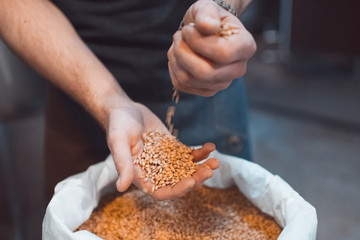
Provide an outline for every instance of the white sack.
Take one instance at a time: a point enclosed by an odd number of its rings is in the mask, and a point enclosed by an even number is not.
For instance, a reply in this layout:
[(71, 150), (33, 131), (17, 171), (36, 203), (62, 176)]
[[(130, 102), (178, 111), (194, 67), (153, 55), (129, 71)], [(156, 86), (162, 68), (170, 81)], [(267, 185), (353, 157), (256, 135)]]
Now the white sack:
[[(281, 240), (315, 240), (317, 228), (317, 217), (315, 208), (307, 202), (282, 179), (278, 176), (272, 174), (263, 168), (256, 164), (239, 158), (227, 155), (215, 151), (208, 157), (214, 157), (220, 160), (221, 164), (219, 169), (215, 170), (213, 177), (205, 182), (205, 186), (220, 188), (226, 188), (236, 184), (243, 194), (260, 209), (271, 216), (284, 228), (278, 239)], [(91, 166), (84, 172), (70, 177), (57, 184), (54, 195), (47, 208), (43, 223), (43, 240), (69, 239), (80, 240), (97, 240), (102, 239), (87, 231), (72, 232), (89, 218), (93, 210), (97, 205), (100, 198), (104, 193), (115, 190), (115, 182), (117, 175), (111, 154), (105, 161)]]

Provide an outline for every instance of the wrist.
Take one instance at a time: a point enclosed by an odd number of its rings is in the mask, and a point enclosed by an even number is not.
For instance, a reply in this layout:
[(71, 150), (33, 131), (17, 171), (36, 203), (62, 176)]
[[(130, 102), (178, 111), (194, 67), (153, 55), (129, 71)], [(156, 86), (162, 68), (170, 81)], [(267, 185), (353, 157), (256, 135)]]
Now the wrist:
[(238, 17), (239, 16), (237, 11), (233, 6), (233, 4), (229, 4), (229, 3), (223, 0), (213, 0), (213, 1), (225, 10), (229, 12), (235, 16), (236, 17)]
[[(239, 17), (249, 4), (252, 0), (214, 0), (216, 3), (237, 17)], [(226, 5), (229, 5), (231, 9), (232, 10), (228, 10)], [(235, 13), (235, 14), (233, 13), (234, 11)]]
[(110, 116), (114, 111), (116, 111), (120, 109), (131, 108), (133, 107), (134, 103), (121, 89), (117, 91), (112, 89), (108, 92), (104, 92), (103, 96), (94, 96), (95, 102), (91, 106), (90, 111), (95, 118), (99, 123), (102, 128), (103, 128), (106, 132), (109, 126)]

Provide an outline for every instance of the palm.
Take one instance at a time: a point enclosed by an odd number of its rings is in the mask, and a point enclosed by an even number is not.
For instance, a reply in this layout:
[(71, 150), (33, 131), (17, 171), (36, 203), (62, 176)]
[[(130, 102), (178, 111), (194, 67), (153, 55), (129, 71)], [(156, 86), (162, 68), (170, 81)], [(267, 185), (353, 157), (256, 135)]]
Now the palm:
[[(215, 169), (220, 165), (217, 159), (212, 158), (201, 164), (196, 164), (196, 171), (194, 175), (190, 178), (185, 178), (183, 179), (173, 187), (169, 186), (164, 187), (157, 190), (153, 192), (152, 190), (154, 185), (148, 181), (145, 181), (140, 177), (145, 175), (144, 169), (143, 171), (138, 164), (134, 166), (134, 184), (145, 192), (151, 195), (154, 199), (159, 200), (164, 200), (182, 196), (192, 189), (200, 185), (207, 179), (211, 177), (214, 169)], [(194, 161), (198, 162), (206, 158), (210, 152), (211, 152), (215, 149), (215, 145), (211, 143), (207, 143), (201, 148), (196, 150), (195, 149), (193, 153), (195, 157)]]
[[(111, 121), (112, 123), (108, 131), (108, 140), (110, 149), (113, 155), (116, 168), (120, 176), (117, 182), (117, 187), (119, 191), (125, 191), (132, 182), (138, 187), (152, 196), (155, 200), (163, 200), (181, 196), (193, 188), (201, 184), (213, 174), (213, 170), (219, 166), (218, 160), (214, 159), (209, 159), (204, 163), (196, 165), (196, 173), (190, 178), (184, 178), (173, 187), (167, 186), (152, 192), (153, 186), (150, 182), (146, 182), (139, 177), (145, 174), (138, 165), (134, 165), (133, 161), (142, 151), (143, 143), (142, 134), (148, 131), (159, 131), (165, 133), (170, 134), (168, 130), (158, 117), (142, 104), (136, 104), (130, 108), (122, 109), (120, 111), (113, 113)], [(193, 151), (195, 163), (204, 159), (215, 149), (215, 145), (211, 143), (207, 143), (201, 148)]]
[[(205, 163), (197, 164), (196, 169), (196, 173), (190, 178), (186, 178), (182, 180), (173, 187), (169, 186), (165, 187), (159, 189), (154, 192), (152, 190), (155, 184), (153, 184), (140, 178), (140, 177), (145, 175), (144, 169), (143, 171), (138, 164), (134, 166), (134, 184), (141, 189), (151, 195), (154, 199), (159, 200), (163, 200), (181, 196), (183, 195), (193, 188), (201, 185), (204, 181), (212, 176), (213, 172), (219, 165), (218, 161), (215, 159), (208, 159)], [(168, 130), (165, 126), (156, 115), (146, 108), (143, 108), (142, 110), (144, 117), (144, 126), (146, 131), (159, 131), (170, 134)], [(195, 162), (200, 161), (208, 157), (209, 153), (215, 150), (215, 145), (210, 143), (206, 143), (202, 148), (198, 149), (193, 152)]]

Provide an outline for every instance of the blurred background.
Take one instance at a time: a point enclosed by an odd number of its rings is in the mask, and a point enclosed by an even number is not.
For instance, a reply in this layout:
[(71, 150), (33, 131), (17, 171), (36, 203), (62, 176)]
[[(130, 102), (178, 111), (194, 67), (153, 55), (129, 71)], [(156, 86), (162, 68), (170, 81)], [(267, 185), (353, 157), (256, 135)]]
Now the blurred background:
[[(258, 45), (258, 50), (253, 59), (249, 62), (246, 77), (249, 103), (250, 131), (254, 160), (273, 173), (279, 175), (317, 209), (319, 223), (318, 230), (318, 240), (335, 240), (339, 239), (356, 240), (360, 238), (360, 31), (360, 2), (353, 0), (342, 1), (328, 0), (270, 0), (264, 1), (254, 0), (242, 17), (244, 24), (254, 36)], [(42, 190), (44, 181), (43, 172), (43, 152), (44, 110), (46, 91), (46, 81), (35, 73), (8, 50), (0, 40), (0, 219), (0, 234), (2, 239), (41, 239), (41, 225), (45, 209)]]

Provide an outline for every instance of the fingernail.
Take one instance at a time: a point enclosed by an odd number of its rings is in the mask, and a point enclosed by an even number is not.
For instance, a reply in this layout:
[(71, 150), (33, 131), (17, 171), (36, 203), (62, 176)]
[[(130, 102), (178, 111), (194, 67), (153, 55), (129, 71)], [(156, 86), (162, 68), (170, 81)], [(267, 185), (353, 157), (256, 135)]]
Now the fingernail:
[(204, 164), (205, 167), (211, 169), (211, 168), (208, 164)]

